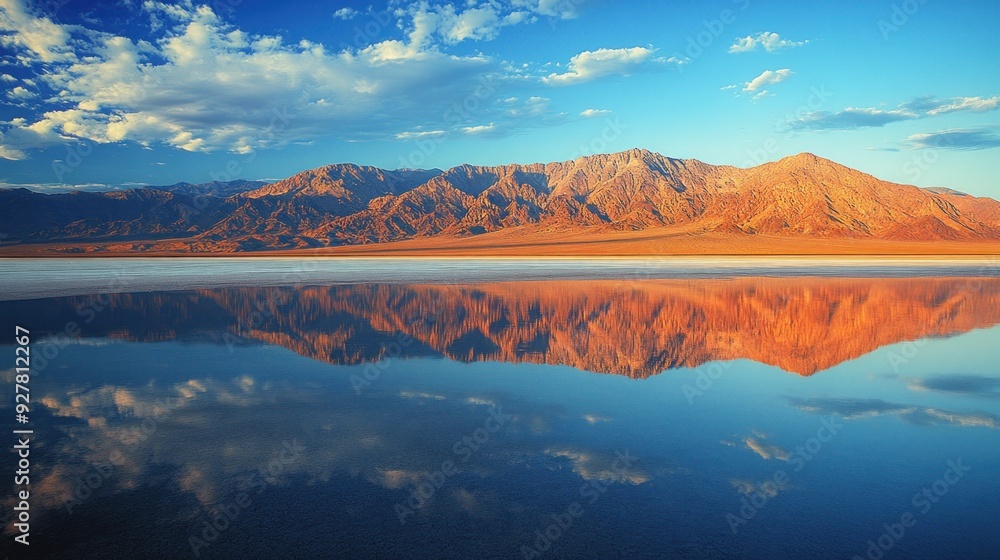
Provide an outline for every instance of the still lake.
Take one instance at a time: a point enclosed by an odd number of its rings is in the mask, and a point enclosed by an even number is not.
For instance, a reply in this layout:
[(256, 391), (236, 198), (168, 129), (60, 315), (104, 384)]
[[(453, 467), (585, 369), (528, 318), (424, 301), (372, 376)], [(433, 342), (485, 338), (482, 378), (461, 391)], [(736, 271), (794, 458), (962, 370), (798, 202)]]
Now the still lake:
[(995, 263), (879, 266), (780, 261), (767, 267), (741, 261), (601, 262), (323, 261), (306, 266), (294, 260), (0, 260), (0, 316), (4, 323), (1, 414), (14, 430), (14, 331), (18, 324), (31, 332), (31, 555), (13, 541), (15, 454), (3, 462), (3, 554), (16, 558), (748, 558), (990, 559), (1000, 557), (1000, 282)]

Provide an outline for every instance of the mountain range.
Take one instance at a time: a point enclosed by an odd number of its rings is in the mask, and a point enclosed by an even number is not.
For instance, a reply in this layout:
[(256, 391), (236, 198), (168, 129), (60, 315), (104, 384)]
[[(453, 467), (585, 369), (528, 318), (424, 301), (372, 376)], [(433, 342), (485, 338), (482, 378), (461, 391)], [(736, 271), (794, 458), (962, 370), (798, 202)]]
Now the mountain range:
[[(273, 183), (246, 181), (197, 185), (187, 184), (98, 193), (43, 194), (25, 189), (0, 190), (0, 251), (9, 253), (80, 252), (148, 252), (205, 253), (334, 248), (355, 246), (402, 247), (440, 243), (479, 246), (543, 239), (635, 239), (637, 235), (664, 235), (693, 240), (701, 236), (739, 240), (768, 239), (802, 241), (995, 243), (1000, 240), (1000, 202), (943, 188), (926, 189), (889, 182), (807, 153), (746, 169), (711, 165), (692, 159), (675, 159), (635, 148), (626, 152), (587, 156), (561, 163), (491, 166), (463, 165), (446, 170), (388, 170), (351, 164), (337, 164), (306, 171)], [(670, 252), (670, 248), (657, 246), (651, 252)]]

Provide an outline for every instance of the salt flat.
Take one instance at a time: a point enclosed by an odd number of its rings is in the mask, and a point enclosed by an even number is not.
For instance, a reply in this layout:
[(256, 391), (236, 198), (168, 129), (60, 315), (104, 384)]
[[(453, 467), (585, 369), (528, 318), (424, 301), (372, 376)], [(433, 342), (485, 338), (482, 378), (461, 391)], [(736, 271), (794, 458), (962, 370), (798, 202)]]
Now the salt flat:
[(583, 259), (579, 258), (282, 258), (278, 257), (156, 258), (126, 258), (72, 259), (0, 259), (0, 300), (10, 300), (101, 293), (183, 290), (232, 286), (275, 286), (377, 283), (417, 283), (458, 284), (512, 281), (577, 280), (591, 279), (633, 281), (662, 279), (764, 276), (892, 277), (923, 276), (973, 276), (994, 277), (1000, 275), (1000, 257), (672, 257)]

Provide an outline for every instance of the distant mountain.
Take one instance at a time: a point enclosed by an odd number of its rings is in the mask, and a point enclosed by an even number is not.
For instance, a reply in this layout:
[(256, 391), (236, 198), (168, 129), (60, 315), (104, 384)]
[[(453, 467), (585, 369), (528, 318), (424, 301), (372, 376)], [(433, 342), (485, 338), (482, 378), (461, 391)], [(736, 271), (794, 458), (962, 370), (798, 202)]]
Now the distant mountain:
[(236, 207), (226, 203), (225, 198), (264, 186), (265, 182), (240, 180), (228, 182), (213, 182), (202, 184), (178, 183), (173, 185), (104, 192), (77, 191), (57, 194), (45, 194), (22, 188), (0, 190), (0, 243), (81, 240), (87, 242), (137, 239), (152, 240), (176, 236), (188, 237), (200, 234)]
[(937, 194), (949, 195), (960, 196), (969, 196), (968, 194), (958, 190), (952, 189), (945, 187), (924, 187), (924, 190)]
[(328, 166), (300, 173), (282, 181), (229, 197), (226, 202), (235, 206), (234, 210), (223, 217), (207, 231), (190, 242), (190, 249), (208, 251), (220, 249), (233, 250), (315, 247), (329, 244), (308, 234), (337, 218), (362, 212), (376, 199), (402, 195), (442, 172), (436, 171), (414, 170), (388, 171), (372, 167), (345, 164)]
[(671, 158), (637, 149), (614, 154), (589, 156), (558, 163), (487, 167), (464, 165), (447, 170), (387, 170), (349, 164), (324, 166), (268, 185), (175, 186), (113, 193), (75, 193), (68, 195), (45, 195), (16, 191), (0, 192), (0, 221), (6, 243), (90, 242), (79, 250), (100, 249), (100, 243), (117, 242), (115, 250), (232, 251), (305, 248), (378, 243), (424, 238), (457, 238), (523, 230), (524, 235), (541, 236), (569, 232), (609, 233), (671, 228), (693, 235), (715, 232), (737, 236), (761, 235), (816, 239), (922, 241), (1000, 240), (1000, 202), (940, 188), (926, 189), (887, 182), (811, 154), (801, 154), (748, 169)]
[(226, 182), (220, 181), (214, 181), (206, 183), (196, 184), (182, 182), (167, 186), (155, 187), (145, 187), (157, 190), (161, 190), (178, 194), (185, 194), (193, 196), (200, 195), (219, 197), (226, 197), (258, 189), (269, 183), (265, 181), (235, 180)]

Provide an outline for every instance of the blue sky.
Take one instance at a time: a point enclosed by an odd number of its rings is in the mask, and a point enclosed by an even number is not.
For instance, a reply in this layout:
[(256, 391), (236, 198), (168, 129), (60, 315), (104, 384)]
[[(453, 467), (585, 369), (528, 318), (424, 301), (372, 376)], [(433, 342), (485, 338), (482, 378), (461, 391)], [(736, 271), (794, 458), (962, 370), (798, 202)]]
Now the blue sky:
[(1000, 36), (1000, 6), (993, 1), (946, 3), (933, 0), (808, 2), (747, 0), (705, 2), (562, 0), (315, 2), (287, 5), (261, 0), (215, 0), (211, 3), (111, 2), (0, 0), (0, 186), (35, 185), (44, 190), (236, 179), (276, 179), (328, 163), (353, 162), (389, 168), (568, 160), (582, 155), (641, 147), (674, 157), (747, 167), (807, 150), (888, 180), (925, 186), (945, 186), (1000, 199)]

